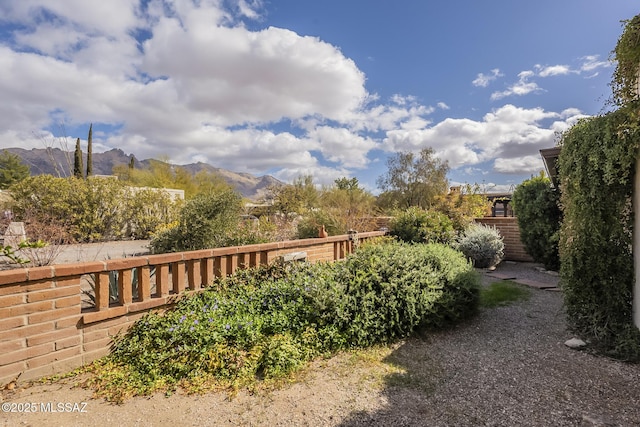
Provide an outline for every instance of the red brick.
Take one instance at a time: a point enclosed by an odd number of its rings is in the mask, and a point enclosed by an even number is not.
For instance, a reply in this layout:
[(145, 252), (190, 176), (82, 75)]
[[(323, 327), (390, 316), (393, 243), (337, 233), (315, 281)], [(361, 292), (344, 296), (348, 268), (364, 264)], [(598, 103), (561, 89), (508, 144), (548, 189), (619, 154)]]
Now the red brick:
[(83, 323), (86, 325), (92, 323), (114, 318), (122, 316), (127, 313), (127, 307), (123, 306), (116, 307), (112, 307), (107, 310), (91, 312), (83, 313)]
[(149, 263), (146, 257), (134, 257), (131, 258), (116, 259), (105, 261), (105, 270), (109, 271), (131, 269), (136, 267), (145, 266)]
[(46, 279), (50, 279), (54, 277), (55, 271), (54, 267), (50, 266), (43, 266), (41, 267), (29, 268), (27, 273), (29, 281), (40, 281)]
[(167, 304), (167, 298), (153, 298), (147, 301), (133, 303), (128, 306), (128, 312), (135, 312), (163, 306)]
[(75, 306), (71, 307), (52, 310), (39, 313), (30, 314), (28, 317), (28, 323), (31, 324), (40, 323), (48, 321), (53, 321), (78, 314), (78, 316), (81, 312), (80, 306)]
[(67, 338), (76, 335), (80, 335), (76, 328), (69, 328), (67, 329), (57, 330), (37, 335), (28, 336), (26, 339), (27, 343), (27, 346), (31, 347), (35, 346), (49, 342), (54, 342), (60, 339)]
[[(85, 333), (90, 332), (107, 329), (112, 326), (124, 323), (128, 321), (124, 314), (116, 317), (111, 318), (97, 322), (93, 322), (90, 324), (84, 324), (82, 329)], [(85, 314), (91, 314), (87, 313)]]
[(108, 329), (108, 336), (110, 337), (114, 337), (122, 333), (125, 333), (130, 327), (135, 322), (131, 321), (127, 321), (127, 322), (120, 325), (114, 326)]
[(40, 356), (54, 351), (54, 343), (47, 343), (42, 345), (34, 347), (30, 347), (26, 348), (16, 351), (8, 353), (0, 354), (0, 366), (3, 365)]
[(0, 353), (7, 353), (25, 348), (26, 347), (24, 338), (20, 338), (22, 339), (17, 339), (6, 341), (4, 341), (0, 342)]
[(65, 360), (72, 357), (80, 354), (81, 350), (79, 347), (74, 347), (52, 352), (51, 353), (36, 357), (27, 360), (27, 365), (28, 369), (36, 368), (48, 365), (54, 362), (59, 361)]
[(17, 377), (21, 373), (25, 371), (26, 365), (24, 361), (18, 362), (4, 365), (0, 364), (0, 386), (1, 386), (11, 381)]
[(56, 287), (59, 288), (70, 286), (76, 287), (80, 288), (81, 276), (57, 276), (56, 283)]
[(87, 343), (83, 344), (83, 351), (87, 352), (91, 352), (96, 350), (105, 349), (109, 349), (112, 343), (112, 337), (107, 337), (109, 338), (105, 338)]
[(87, 343), (95, 341), (101, 339), (109, 337), (108, 330), (109, 329), (100, 329), (102, 330), (97, 330), (83, 333), (83, 339), (84, 343)]
[(80, 335), (76, 335), (71, 337), (55, 341), (55, 347), (56, 351), (59, 350), (66, 348), (72, 347), (79, 346), (81, 345), (82, 339)]
[(0, 341), (15, 339), (20, 338), (24, 338), (31, 335), (38, 334), (54, 330), (54, 326), (53, 321), (49, 323), (43, 323), (35, 325), (29, 325), (16, 327), (9, 330), (3, 331), (0, 332)]
[(74, 306), (79, 306), (81, 303), (81, 295), (75, 295), (67, 297), (63, 298), (57, 299), (55, 301), (55, 308), (62, 308)]
[(22, 375), (20, 379), (25, 381), (36, 380), (44, 376), (48, 376), (60, 373), (65, 373), (82, 366), (84, 357), (80, 354), (56, 361), (55, 361), (36, 368), (30, 368)]
[(54, 283), (50, 280), (44, 280), (40, 281), (36, 281), (30, 282), (24, 286), (23, 287), (23, 291), (28, 292), (39, 290), (52, 288), (54, 287)]
[(182, 261), (183, 257), (182, 253), (177, 253), (161, 254), (148, 256), (147, 258), (149, 265), (167, 264), (174, 262)]
[(0, 340), (2, 335), (2, 331), (12, 330), (13, 329), (22, 326), (26, 324), (26, 317), (14, 317), (12, 318), (4, 319), (0, 320)]
[(68, 327), (73, 326), (77, 328), (81, 322), (82, 315), (74, 315), (74, 316), (65, 318), (55, 321), (55, 325), (56, 329), (63, 329)]
[(64, 287), (58, 288), (49, 289), (33, 292), (29, 292), (27, 295), (27, 302), (34, 302), (54, 299), (71, 295), (78, 294), (77, 290), (72, 287)]
[(0, 271), (0, 285), (26, 282), (28, 279), (27, 273), (27, 269), (23, 268), (17, 269)]
[(10, 284), (6, 285), (0, 285), (0, 296), (7, 295), (16, 294), (24, 292), (24, 287), (20, 284)]
[(41, 302), (22, 304), (10, 307), (0, 309), (0, 318), (4, 318), (15, 317), (32, 313), (44, 311), (49, 310), (53, 308), (53, 301), (41, 301)]
[(111, 350), (107, 347), (108, 348), (101, 348), (97, 350), (95, 350), (91, 352), (84, 352), (82, 356), (82, 363), (86, 365), (109, 354)]
[(105, 266), (104, 262), (86, 262), (82, 263), (78, 263), (60, 264), (55, 266), (55, 276), (59, 278), (67, 276), (76, 276), (78, 277), (84, 274), (96, 273), (104, 270)]
[(23, 304), (25, 301), (25, 297), (24, 293), (20, 294), (16, 294), (4, 296), (0, 296), (0, 308), (9, 307), (20, 304)]

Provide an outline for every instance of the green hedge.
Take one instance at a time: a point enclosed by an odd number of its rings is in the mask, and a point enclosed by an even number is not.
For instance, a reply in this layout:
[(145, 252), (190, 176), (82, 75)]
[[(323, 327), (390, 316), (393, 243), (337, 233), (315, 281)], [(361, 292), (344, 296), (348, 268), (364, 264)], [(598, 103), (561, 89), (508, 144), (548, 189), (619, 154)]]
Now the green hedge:
[(173, 309), (163, 315), (148, 314), (136, 323), (127, 334), (116, 340), (112, 353), (97, 369), (93, 382), (105, 397), (118, 401), (129, 395), (149, 392), (164, 387), (173, 387), (180, 382), (201, 383), (207, 379), (216, 383), (236, 386), (252, 382), (259, 378), (280, 378), (288, 375), (316, 356), (343, 349), (364, 347), (405, 337), (421, 327), (439, 327), (456, 322), (476, 312), (479, 295), (479, 276), (460, 253), (442, 245), (412, 245), (388, 243), (377, 245), (364, 245), (344, 262), (311, 265), (307, 263), (272, 266), (240, 271), (233, 276), (217, 280), (212, 287), (200, 293), (182, 298)]
[(562, 217), (562, 213), (559, 204), (559, 190), (552, 188), (550, 179), (541, 175), (525, 181), (517, 186), (513, 194), (513, 202), (520, 232), (521, 240), (527, 252), (537, 262), (543, 263), (546, 269), (557, 271), (560, 266), (559, 251), (558, 247), (560, 226)]
[(628, 360), (640, 360), (640, 343), (638, 330), (632, 325), (632, 309), (634, 278), (632, 249), (634, 172), (640, 134), (633, 113), (639, 107), (631, 105), (615, 112), (581, 121), (563, 136), (559, 160), (564, 217), (560, 239), (561, 281), (568, 318), (572, 328), (582, 334), (598, 348), (612, 356)]

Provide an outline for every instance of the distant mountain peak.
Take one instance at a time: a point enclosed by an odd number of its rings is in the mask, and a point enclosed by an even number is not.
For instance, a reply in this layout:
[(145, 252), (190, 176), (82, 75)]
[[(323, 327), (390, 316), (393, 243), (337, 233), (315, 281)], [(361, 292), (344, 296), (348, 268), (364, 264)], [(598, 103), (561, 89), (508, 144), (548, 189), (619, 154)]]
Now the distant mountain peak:
[[(256, 201), (264, 198), (268, 187), (274, 185), (283, 185), (283, 183), (270, 175), (257, 176), (247, 173), (241, 173), (215, 167), (206, 163), (198, 162), (193, 164), (183, 165), (176, 165), (188, 171), (194, 175), (203, 170), (221, 176), (227, 183), (244, 197)], [(73, 151), (66, 151), (56, 147), (49, 147), (40, 149), (36, 148), (29, 150), (18, 148), (7, 148), (8, 151), (17, 155), (29, 166), (32, 175), (49, 174), (56, 176), (71, 176), (73, 169)], [(119, 148), (114, 148), (103, 153), (92, 152), (93, 166), (93, 174), (98, 175), (111, 175), (115, 165), (129, 165), (132, 157), (134, 160), (134, 166), (140, 168), (148, 166), (152, 159), (139, 160), (132, 154), (127, 154)], [(86, 152), (84, 160), (86, 163)]]

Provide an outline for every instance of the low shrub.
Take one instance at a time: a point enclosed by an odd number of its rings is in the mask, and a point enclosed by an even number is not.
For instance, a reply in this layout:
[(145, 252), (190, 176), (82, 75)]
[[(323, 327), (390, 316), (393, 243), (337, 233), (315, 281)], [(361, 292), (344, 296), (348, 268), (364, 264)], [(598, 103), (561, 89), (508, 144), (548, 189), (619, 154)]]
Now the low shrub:
[[(219, 279), (206, 291), (181, 298), (173, 309), (163, 314), (148, 314), (133, 325), (127, 334), (116, 339), (112, 354), (92, 368), (95, 375), (90, 382), (103, 397), (118, 401), (134, 394), (146, 394), (158, 389), (197, 385), (201, 391), (203, 382), (209, 381), (212, 387), (238, 387), (253, 383), (259, 378), (277, 380), (288, 376), (318, 355), (327, 355), (341, 349), (369, 346), (407, 336), (420, 327), (440, 327), (475, 313), (478, 300), (478, 276), (461, 254), (443, 245), (412, 245), (392, 243), (376, 245), (364, 245), (344, 262), (320, 264), (295, 263), (242, 270), (230, 277)], [(122, 378), (130, 378), (124, 385)]]
[(396, 213), (390, 223), (390, 234), (405, 242), (410, 242), (421, 243), (430, 242), (447, 243), (453, 240), (455, 233), (452, 221), (445, 214), (435, 211), (425, 210), (419, 207), (414, 206), (400, 212)]
[(480, 224), (474, 224), (467, 228), (463, 235), (459, 239), (454, 246), (472, 261), (474, 266), (480, 268), (485, 268), (497, 265), (502, 259), (504, 255), (504, 245), (503, 240), (498, 231), (495, 227), (491, 227)]
[(269, 225), (261, 222), (255, 229), (251, 223), (241, 221), (241, 197), (231, 189), (217, 190), (213, 189), (199, 194), (185, 202), (179, 213), (179, 220), (163, 228), (154, 233), (150, 242), (150, 246), (153, 253), (162, 253), (184, 251), (259, 243), (265, 243), (268, 232), (261, 233)]

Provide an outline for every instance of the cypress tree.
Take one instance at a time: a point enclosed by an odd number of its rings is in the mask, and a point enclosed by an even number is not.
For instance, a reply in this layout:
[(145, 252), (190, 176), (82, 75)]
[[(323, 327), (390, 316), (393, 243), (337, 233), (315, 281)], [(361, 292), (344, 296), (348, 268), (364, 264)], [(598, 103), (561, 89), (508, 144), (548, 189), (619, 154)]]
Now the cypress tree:
[(86, 176), (87, 178), (91, 175), (93, 174), (92, 169), (92, 124), (90, 124), (90, 127), (88, 135), (88, 142), (87, 161)]
[(83, 178), (83, 166), (82, 153), (80, 145), (80, 138), (77, 138), (75, 150), (74, 155), (74, 176), (78, 178)]
[(130, 160), (129, 167), (129, 169), (130, 171), (134, 170), (134, 166), (135, 158), (133, 155)]

